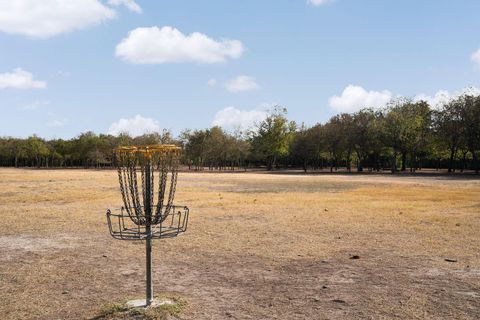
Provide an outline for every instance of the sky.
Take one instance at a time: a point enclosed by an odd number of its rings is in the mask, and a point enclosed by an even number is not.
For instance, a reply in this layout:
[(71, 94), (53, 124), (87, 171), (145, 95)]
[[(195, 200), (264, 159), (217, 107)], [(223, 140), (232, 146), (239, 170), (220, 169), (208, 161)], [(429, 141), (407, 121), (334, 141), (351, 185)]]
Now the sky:
[(167, 129), (176, 134), (186, 128), (199, 129), (220, 125), (230, 130), (238, 127), (246, 128), (263, 119), (274, 104), (287, 107), (289, 119), (308, 125), (326, 121), (339, 112), (354, 112), (363, 107), (381, 107), (394, 97), (401, 96), (427, 100), (434, 105), (461, 92), (467, 87), (480, 88), (480, 1), (476, 0), (244, 0), (62, 0), (0, 0), (0, 136), (26, 137), (33, 134), (48, 138), (72, 138), (86, 131), (115, 134), (126, 131), (134, 135)]

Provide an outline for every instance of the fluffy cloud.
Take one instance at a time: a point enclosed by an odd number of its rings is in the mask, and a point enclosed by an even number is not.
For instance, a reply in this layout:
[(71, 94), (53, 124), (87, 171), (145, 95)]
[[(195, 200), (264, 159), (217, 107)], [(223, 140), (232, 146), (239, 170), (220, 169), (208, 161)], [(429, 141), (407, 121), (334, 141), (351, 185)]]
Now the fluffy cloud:
[(106, 6), (97, 0), (44, 0), (40, 1), (36, 0), (16, 0), (14, 1), (0, 1), (0, 31), (12, 34), (20, 34), (37, 38), (46, 38), (79, 29), (86, 28), (116, 17), (116, 11)]
[(211, 125), (215, 125), (227, 128), (233, 128), (237, 127), (244, 128), (249, 128), (256, 122), (264, 120), (268, 115), (267, 111), (257, 109), (255, 110), (240, 110), (234, 107), (228, 107), (224, 109), (217, 112), (213, 121)]
[(441, 90), (437, 91), (434, 95), (429, 95), (422, 93), (415, 96), (413, 100), (418, 101), (422, 100), (427, 102), (434, 108), (438, 108), (443, 104), (449, 101), (450, 99), (459, 97), (460, 95), (465, 94), (480, 95), (480, 88), (474, 87), (469, 87), (461, 90), (456, 91), (452, 93), (446, 90)]
[(239, 76), (227, 82), (225, 86), (228, 91), (233, 92), (237, 92), (255, 90), (261, 87), (257, 84), (255, 77), (245, 76)]
[(133, 136), (138, 136), (142, 135), (146, 133), (158, 132), (160, 131), (160, 127), (159, 123), (155, 120), (150, 118), (145, 118), (140, 115), (136, 115), (135, 117), (131, 118), (123, 118), (116, 122), (110, 125), (108, 133), (112, 135), (118, 135), (122, 133), (126, 132)]
[(480, 66), (480, 49), (479, 49), (471, 55), (471, 59), (473, 63), (474, 62), (479, 68)]
[(44, 89), (47, 87), (47, 83), (43, 81), (34, 80), (32, 74), (20, 68), (16, 68), (11, 72), (0, 74), (0, 89), (8, 88), (25, 89)]
[(428, 102), (430, 106), (435, 107), (440, 105), (448, 101), (451, 97), (450, 93), (446, 90), (439, 90), (432, 96), (423, 93), (419, 94), (416, 95), (413, 100), (416, 101), (424, 101)]
[(118, 6), (123, 5), (129, 9), (131, 11), (138, 13), (142, 13), (142, 9), (141, 8), (135, 1), (131, 0), (109, 0), (109, 4), (114, 6)]
[[(355, 86), (351, 85), (345, 88), (341, 96), (334, 96), (329, 99), (329, 103), (332, 108), (339, 112), (355, 112), (365, 107), (378, 108), (383, 107), (394, 98), (402, 96), (400, 95), (393, 95), (390, 91), (386, 90), (380, 92), (376, 91), (367, 91), (360, 86)], [(444, 103), (463, 94), (480, 95), (480, 88), (474, 87), (469, 87), (451, 93), (446, 90), (440, 90), (432, 95), (421, 93), (414, 96), (412, 100), (416, 102), (422, 100), (427, 102), (434, 108), (438, 108)]]
[(155, 26), (148, 28), (138, 28), (131, 31), (128, 34), (116, 47), (116, 56), (131, 63), (138, 64), (186, 63), (194, 62), (211, 64), (224, 62), (230, 58), (239, 58), (244, 51), (243, 44), (237, 40), (230, 40), (226, 39), (219, 41), (210, 38), (202, 33), (196, 32), (189, 35), (185, 35), (177, 29), (167, 26), (160, 28)]
[(330, 3), (336, 0), (307, 0), (307, 3), (314, 6), (319, 6)]
[(378, 108), (383, 106), (390, 101), (393, 97), (392, 93), (387, 90), (381, 91), (366, 91), (362, 86), (348, 85), (344, 90), (340, 96), (334, 96), (329, 99), (329, 106), (339, 112), (354, 112), (366, 107)]

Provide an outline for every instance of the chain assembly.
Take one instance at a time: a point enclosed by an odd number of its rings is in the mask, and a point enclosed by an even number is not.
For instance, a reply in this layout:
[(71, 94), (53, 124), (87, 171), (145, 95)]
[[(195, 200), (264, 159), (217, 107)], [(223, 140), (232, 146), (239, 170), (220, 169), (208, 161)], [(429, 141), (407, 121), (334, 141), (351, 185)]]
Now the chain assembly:
[[(177, 184), (179, 160), (181, 149), (173, 145), (154, 145), (152, 146), (126, 147), (115, 149), (115, 162), (123, 204), (122, 208), (116, 212), (107, 212), (108, 221), (111, 234), (114, 238), (125, 240), (142, 240), (149, 236), (153, 238), (171, 237), (175, 233), (180, 233), (186, 231), (188, 219), (188, 208), (174, 205), (174, 200)], [(145, 229), (148, 225), (153, 229), (152, 234), (147, 234)], [(125, 218), (132, 220), (127, 222)], [(111, 221), (115, 219), (119, 221)]]

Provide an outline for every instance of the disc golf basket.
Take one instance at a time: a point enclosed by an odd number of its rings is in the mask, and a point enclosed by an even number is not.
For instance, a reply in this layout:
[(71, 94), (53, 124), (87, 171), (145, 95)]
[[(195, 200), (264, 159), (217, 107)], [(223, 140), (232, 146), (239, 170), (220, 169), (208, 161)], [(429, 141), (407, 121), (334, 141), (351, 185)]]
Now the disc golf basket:
[(173, 201), (175, 195), (179, 164), (180, 148), (173, 145), (154, 145), (152, 146), (143, 146), (121, 147), (114, 150), (115, 156), (114, 163), (117, 168), (120, 188), (124, 205), (119, 209), (113, 210), (108, 209), (106, 213), (109, 230), (112, 237), (119, 240), (146, 241), (146, 306), (150, 305), (153, 300), (152, 271), (152, 239), (172, 238), (186, 231), (188, 222), (189, 207), (174, 205)]

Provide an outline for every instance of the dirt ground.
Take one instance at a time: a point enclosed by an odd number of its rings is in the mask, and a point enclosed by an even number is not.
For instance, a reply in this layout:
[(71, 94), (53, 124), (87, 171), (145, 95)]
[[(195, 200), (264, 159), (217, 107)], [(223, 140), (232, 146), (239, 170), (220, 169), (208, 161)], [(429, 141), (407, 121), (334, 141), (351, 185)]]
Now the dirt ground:
[[(179, 238), (154, 242), (154, 288), (157, 293), (172, 293), (182, 296), (189, 302), (180, 319), (480, 319), (480, 180), (471, 178), (425, 177), (378, 175), (314, 175), (181, 173), (178, 184), (176, 203), (190, 206), (191, 212), (188, 232)], [(93, 319), (104, 304), (144, 297), (144, 244), (118, 241), (109, 237), (104, 210), (122, 205), (115, 171), (0, 169), (0, 319)]]

